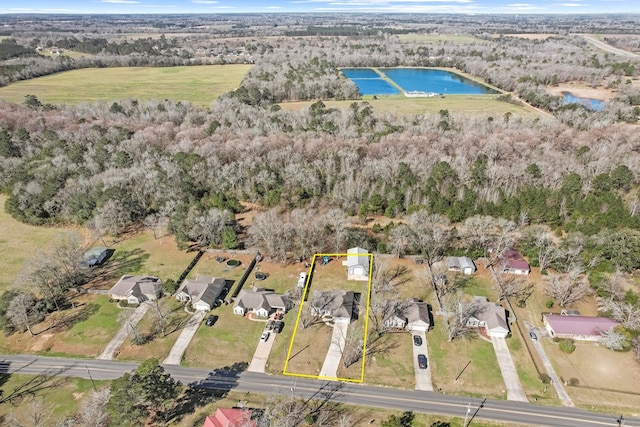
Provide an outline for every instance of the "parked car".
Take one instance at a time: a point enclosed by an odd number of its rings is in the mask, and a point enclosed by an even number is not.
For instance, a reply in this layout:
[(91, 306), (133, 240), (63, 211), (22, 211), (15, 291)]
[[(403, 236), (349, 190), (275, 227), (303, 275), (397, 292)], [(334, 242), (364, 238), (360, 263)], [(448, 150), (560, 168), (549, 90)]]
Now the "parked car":
[(278, 334), (278, 333), (282, 332), (282, 331), (284, 327), (284, 322), (282, 321), (276, 321), (274, 324), (272, 330), (273, 328), (274, 333)]
[(268, 332), (263, 332), (260, 339), (260, 342), (265, 342), (269, 339), (270, 333)]
[(210, 315), (205, 322), (206, 326), (213, 326), (216, 322), (218, 320), (218, 316), (216, 315)]
[(529, 334), (530, 338), (534, 341), (537, 341), (537, 335), (533, 332), (529, 332)]
[(417, 335), (414, 335), (413, 338), (414, 345), (419, 346), (421, 346), (423, 342), (421, 337)]
[(418, 365), (419, 369), (426, 369), (427, 367), (427, 357), (423, 354), (418, 354), (417, 358), (418, 360)]

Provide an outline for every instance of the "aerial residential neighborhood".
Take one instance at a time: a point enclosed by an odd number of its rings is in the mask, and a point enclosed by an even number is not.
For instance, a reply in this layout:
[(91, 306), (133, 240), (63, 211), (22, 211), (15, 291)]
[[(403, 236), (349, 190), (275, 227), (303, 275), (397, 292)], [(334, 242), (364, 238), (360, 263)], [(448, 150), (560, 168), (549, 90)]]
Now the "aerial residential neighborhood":
[(149, 0), (47, 3), (27, 0), (22, 4), (0, 6), (0, 425), (34, 427), (174, 426), (179, 427), (543, 427), (640, 425), (640, 18), (638, 5), (629, 0), (556, 4), (498, 4), (489, 0), (296, 1), (248, 2), (174, 0), (171, 5)]

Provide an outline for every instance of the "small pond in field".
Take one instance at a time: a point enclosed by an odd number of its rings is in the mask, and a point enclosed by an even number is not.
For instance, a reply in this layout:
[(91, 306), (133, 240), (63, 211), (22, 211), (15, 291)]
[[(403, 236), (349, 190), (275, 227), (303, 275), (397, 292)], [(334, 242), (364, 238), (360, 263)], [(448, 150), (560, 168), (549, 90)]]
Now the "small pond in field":
[(386, 95), (403, 93), (407, 96), (428, 96), (454, 94), (494, 94), (498, 92), (480, 83), (475, 82), (457, 74), (448, 71), (419, 68), (382, 68), (377, 71), (369, 68), (347, 68), (340, 71), (357, 85), (361, 95)]
[(597, 99), (587, 98), (581, 98), (575, 96), (569, 92), (562, 92), (564, 99), (564, 103), (567, 104), (577, 103), (582, 105), (589, 109), (594, 111), (598, 111), (602, 110), (603, 106), (603, 101)]

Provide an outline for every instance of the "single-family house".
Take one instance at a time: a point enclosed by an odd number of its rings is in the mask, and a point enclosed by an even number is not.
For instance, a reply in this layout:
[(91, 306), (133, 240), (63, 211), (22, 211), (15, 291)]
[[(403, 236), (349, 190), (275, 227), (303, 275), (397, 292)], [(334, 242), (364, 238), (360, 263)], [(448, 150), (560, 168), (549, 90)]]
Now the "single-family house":
[(218, 300), (226, 285), (225, 278), (215, 278), (211, 276), (199, 276), (194, 279), (185, 280), (174, 296), (180, 301), (191, 303), (192, 307), (196, 310), (208, 311), (215, 307)]
[(499, 261), (499, 271), (503, 273), (515, 274), (520, 275), (528, 275), (531, 270), (529, 264), (519, 252), (514, 250), (507, 250), (502, 256)]
[[(478, 309), (467, 319), (466, 324), (467, 327), (476, 328), (484, 328), (488, 336), (491, 337), (505, 338), (510, 332), (508, 322), (506, 310), (500, 305), (496, 303), (490, 302), (484, 297), (476, 297), (474, 302), (478, 305)], [(461, 313), (466, 312), (462, 308)]]
[(428, 331), (431, 325), (428, 304), (418, 300), (412, 299), (405, 304), (401, 304), (396, 311), (388, 316), (384, 321), (385, 327), (396, 329), (401, 329), (409, 331)]
[(233, 308), (233, 312), (238, 315), (244, 315), (250, 313), (260, 317), (267, 317), (274, 313), (279, 312), (285, 313), (291, 307), (291, 303), (288, 298), (281, 294), (277, 294), (272, 290), (261, 288), (250, 290), (242, 289), (239, 293), (235, 300)]
[(100, 266), (109, 256), (109, 249), (105, 247), (94, 247), (89, 250), (83, 255), (83, 264), (89, 267)]
[(145, 301), (152, 301), (161, 297), (162, 293), (162, 281), (158, 278), (153, 276), (131, 275), (123, 275), (119, 280), (109, 291), (109, 298), (115, 300), (126, 300), (130, 304), (139, 304)]
[(236, 408), (218, 408), (214, 414), (206, 417), (203, 427), (257, 427), (258, 425), (255, 415), (255, 412), (250, 409)]
[(355, 301), (354, 300), (355, 295), (353, 291), (349, 291), (338, 289), (323, 291), (315, 291), (312, 296), (310, 306), (313, 313), (326, 319), (339, 323), (350, 323), (352, 319)]
[(445, 258), (446, 265), (449, 271), (453, 271), (460, 272), (466, 275), (470, 275), (476, 273), (476, 267), (472, 259), (468, 257), (454, 257), (450, 256)]
[(566, 338), (570, 338), (575, 340), (592, 341), (597, 342), (601, 340), (601, 334), (619, 325), (619, 323), (611, 319), (604, 317), (580, 316), (572, 315), (566, 316), (555, 314), (543, 314), (543, 320), (544, 324), (551, 337)]
[(348, 280), (365, 281), (369, 281), (369, 273), (371, 261), (371, 256), (367, 250), (359, 247), (349, 248), (347, 252), (347, 260), (343, 262), (343, 266), (347, 266), (347, 276)]

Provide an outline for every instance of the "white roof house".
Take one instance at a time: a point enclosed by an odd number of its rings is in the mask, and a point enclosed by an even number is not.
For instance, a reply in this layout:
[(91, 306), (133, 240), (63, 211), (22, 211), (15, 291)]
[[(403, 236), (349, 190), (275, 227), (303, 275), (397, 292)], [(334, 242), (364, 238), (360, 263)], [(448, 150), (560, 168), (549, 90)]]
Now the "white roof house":
[(348, 249), (347, 254), (347, 260), (343, 261), (343, 265), (347, 267), (347, 276), (348, 280), (367, 281), (369, 280), (369, 274), (371, 259), (368, 250), (358, 247)]
[(468, 257), (452, 257), (452, 256), (445, 259), (447, 267), (449, 271), (453, 271), (460, 272), (466, 275), (470, 275), (476, 272), (476, 267), (472, 259)]
[(175, 297), (182, 302), (186, 302), (190, 301), (194, 309), (199, 310), (208, 311), (215, 307), (216, 303), (226, 284), (225, 278), (216, 278), (209, 276), (197, 276), (197, 278), (185, 280), (180, 288), (176, 292)]

